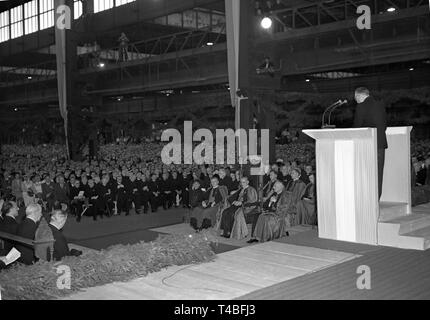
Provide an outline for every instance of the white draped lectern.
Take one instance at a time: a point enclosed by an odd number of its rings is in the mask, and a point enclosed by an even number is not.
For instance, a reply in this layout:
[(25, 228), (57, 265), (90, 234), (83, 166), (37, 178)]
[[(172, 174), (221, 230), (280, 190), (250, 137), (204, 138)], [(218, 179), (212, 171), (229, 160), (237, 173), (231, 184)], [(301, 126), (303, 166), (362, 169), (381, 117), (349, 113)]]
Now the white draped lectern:
[[(378, 241), (377, 235), (379, 210), (377, 161), (377, 130), (373, 128), (353, 128), (349, 129), (335, 129), (303, 130), (304, 133), (316, 140), (316, 166), (318, 225), (319, 237), (324, 238), (376, 245)], [(386, 153), (383, 195), (381, 200), (386, 199), (390, 201), (410, 202), (410, 150), (409, 139), (410, 127), (406, 128), (387, 128), (387, 135), (389, 147)]]

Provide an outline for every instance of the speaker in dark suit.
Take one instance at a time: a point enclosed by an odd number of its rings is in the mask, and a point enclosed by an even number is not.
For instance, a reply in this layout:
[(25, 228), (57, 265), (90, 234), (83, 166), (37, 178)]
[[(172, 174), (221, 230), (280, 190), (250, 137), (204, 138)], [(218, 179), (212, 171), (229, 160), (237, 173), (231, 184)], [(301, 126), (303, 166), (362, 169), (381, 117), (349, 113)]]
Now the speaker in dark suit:
[(385, 150), (388, 146), (386, 137), (387, 119), (385, 107), (383, 103), (374, 99), (370, 94), (368, 88), (361, 87), (356, 89), (355, 94), (355, 99), (357, 103), (357, 107), (354, 120), (354, 127), (371, 127), (377, 129), (377, 138), (378, 160), (378, 193), (380, 199), (382, 192), (383, 174), (385, 159)]

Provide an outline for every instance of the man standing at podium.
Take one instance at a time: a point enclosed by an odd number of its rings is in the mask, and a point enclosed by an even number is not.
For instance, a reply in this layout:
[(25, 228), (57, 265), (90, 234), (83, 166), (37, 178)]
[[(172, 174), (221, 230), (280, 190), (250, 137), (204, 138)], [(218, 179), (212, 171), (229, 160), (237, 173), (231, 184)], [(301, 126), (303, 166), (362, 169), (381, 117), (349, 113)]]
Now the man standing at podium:
[(368, 127), (377, 128), (377, 138), (378, 160), (378, 194), (380, 199), (382, 192), (383, 175), (385, 158), (385, 150), (388, 146), (387, 144), (386, 131), (387, 125), (386, 112), (384, 104), (375, 100), (370, 94), (368, 89), (363, 87), (355, 89), (355, 98), (357, 105), (354, 122), (354, 127)]

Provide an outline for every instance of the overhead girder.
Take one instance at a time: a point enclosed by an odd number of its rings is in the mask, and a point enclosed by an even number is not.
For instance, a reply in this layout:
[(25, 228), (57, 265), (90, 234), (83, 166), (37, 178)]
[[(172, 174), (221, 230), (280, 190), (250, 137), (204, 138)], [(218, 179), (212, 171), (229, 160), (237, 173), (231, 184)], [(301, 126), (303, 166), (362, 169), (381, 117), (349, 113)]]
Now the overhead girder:
[(335, 22), (317, 27), (302, 28), (259, 38), (255, 41), (255, 48), (253, 56), (256, 67), (266, 55), (270, 56), (275, 64), (281, 68), (280, 75), (302, 74), (313, 72), (320, 72), (348, 68), (430, 58), (430, 26), (427, 14), (421, 7), (401, 10), (395, 15), (380, 15), (372, 17), (373, 21), (371, 30), (358, 30), (355, 25), (355, 18), (349, 21)]
[[(120, 6), (113, 9), (100, 12), (96, 14), (89, 14), (73, 22), (73, 31), (80, 37), (84, 38), (89, 35), (85, 32), (90, 32), (95, 35), (102, 33), (106, 33), (107, 30), (121, 30), (122, 27), (126, 27), (135, 24), (140, 24), (152, 19), (162, 16), (198, 7), (206, 7), (220, 0), (175, 0), (169, 1), (138, 0), (131, 5)], [(29, 51), (36, 51), (39, 49), (48, 47), (55, 42), (53, 27), (4, 42), (0, 44), (0, 57), (6, 57)], [(163, 26), (167, 30), (172, 30), (173, 26)]]

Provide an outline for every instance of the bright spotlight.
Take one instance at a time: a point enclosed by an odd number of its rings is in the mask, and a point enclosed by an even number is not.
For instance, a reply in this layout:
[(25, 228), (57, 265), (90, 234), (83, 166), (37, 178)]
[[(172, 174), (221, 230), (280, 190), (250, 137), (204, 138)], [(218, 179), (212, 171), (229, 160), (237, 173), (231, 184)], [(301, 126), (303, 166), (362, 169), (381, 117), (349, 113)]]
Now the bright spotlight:
[(268, 17), (264, 17), (261, 21), (261, 27), (265, 29), (270, 29), (272, 25), (272, 19)]
[(105, 63), (101, 62), (100, 62), (98, 66), (101, 68), (104, 68), (105, 67)]
[(33, 78), (30, 76), (28, 76), (27, 79), (30, 80)]
[(392, 12), (396, 11), (396, 8), (392, 7), (391, 7), (387, 9), (387, 12)]
[(412, 67), (408, 69), (410, 70), (408, 71), (414, 71), (414, 68)]
[(212, 42), (207, 42), (207, 46), (212, 46), (215, 44)]
[(309, 82), (310, 82), (310, 79), (307, 79), (304, 81)]

